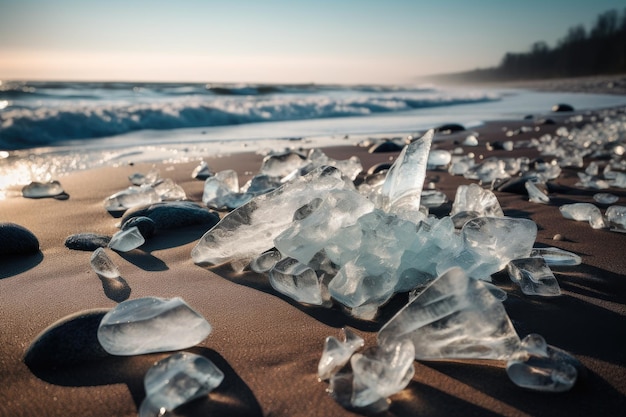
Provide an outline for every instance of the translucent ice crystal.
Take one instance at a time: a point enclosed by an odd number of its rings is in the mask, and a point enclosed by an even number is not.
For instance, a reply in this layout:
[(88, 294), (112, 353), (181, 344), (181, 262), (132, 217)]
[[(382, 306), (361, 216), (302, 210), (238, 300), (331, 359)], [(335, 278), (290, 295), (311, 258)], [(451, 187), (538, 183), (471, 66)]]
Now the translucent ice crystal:
[(611, 231), (626, 232), (626, 206), (610, 206), (606, 211), (606, 217), (611, 227)]
[(581, 257), (571, 252), (566, 251), (555, 247), (546, 247), (544, 248), (533, 248), (530, 255), (532, 257), (542, 257), (547, 265), (554, 266), (563, 266), (578, 265), (582, 262)]
[(146, 397), (140, 406), (139, 417), (153, 417), (162, 415), (167, 411), (172, 411), (177, 407), (198, 398), (205, 396), (221, 384), (224, 378), (224, 373), (210, 360), (202, 356), (186, 352), (181, 352), (172, 355), (158, 362), (149, 369), (144, 378)]
[(110, 259), (103, 248), (97, 248), (93, 253), (90, 259), (90, 263), (94, 271), (99, 275), (104, 277), (113, 279), (121, 276), (117, 267)]
[(272, 192), (258, 196), (230, 213), (202, 237), (191, 253), (194, 262), (199, 263), (219, 264), (238, 259), (251, 259), (274, 246), (273, 240), (291, 224), (295, 211), (316, 199), (321, 198), (333, 189), (353, 189), (351, 181), (346, 182), (338, 169), (331, 167), (321, 167), (302, 177), (297, 178)]
[(523, 293), (527, 295), (549, 296), (558, 296), (562, 294), (557, 280), (543, 258), (538, 257), (532, 258), (523, 258), (510, 261), (507, 267), (508, 274), (512, 281), (519, 285)]
[(137, 248), (145, 243), (145, 239), (141, 234), (137, 226), (132, 227), (118, 232), (113, 235), (108, 245), (111, 249), (122, 252), (126, 252)]
[(275, 250), (270, 250), (263, 253), (251, 260), (250, 264), (250, 268), (255, 272), (260, 273), (266, 273), (270, 271), (282, 257), (282, 255), (279, 251)]
[(605, 221), (598, 207), (590, 203), (574, 203), (560, 206), (559, 209), (564, 218), (580, 221), (588, 221), (592, 228), (599, 229), (606, 227)]
[(320, 380), (327, 380), (341, 368), (349, 362), (351, 355), (364, 345), (364, 340), (347, 328), (342, 328), (343, 341), (331, 336), (327, 337), (325, 341), (324, 348), (318, 367), (318, 376)]
[(442, 168), (447, 167), (450, 162), (451, 162), (452, 156), (450, 152), (446, 150), (442, 150), (436, 149), (438, 150), (431, 150), (428, 156), (427, 163), (427, 169), (431, 169)]
[(420, 212), (420, 200), (426, 173), (427, 161), (433, 137), (435, 132), (431, 129), (421, 138), (404, 147), (397, 159), (389, 170), (381, 191), (383, 198), (383, 209), (388, 212), (396, 214), (407, 220), (417, 222), (424, 216)]
[(461, 212), (476, 212), (480, 216), (490, 216), (501, 217), (504, 215), (496, 196), (492, 191), (485, 189), (476, 184), (462, 185), (458, 187), (450, 214), (452, 216)]
[(571, 389), (575, 383), (578, 375), (578, 369), (582, 366), (580, 362), (563, 350), (548, 345), (542, 336), (535, 334), (530, 334), (522, 340), (520, 349), (507, 363), (507, 373), (512, 382), (521, 387), (537, 391), (552, 392), (562, 392)]
[(378, 334), (379, 345), (385, 345), (397, 340), (410, 339), (415, 347), (415, 358), (425, 360), (454, 359), (506, 359), (519, 350), (520, 341), (501, 302), (494, 297), (481, 281), (470, 278), (459, 268), (453, 268), (441, 275), (418, 296), (397, 313), (391, 320), (382, 327)]
[(23, 197), (30, 198), (37, 198), (54, 197), (63, 194), (64, 190), (62, 186), (59, 181), (54, 180), (46, 183), (38, 182), (34, 181), (27, 185), (22, 188), (22, 193)]
[(270, 283), (275, 290), (288, 296), (299, 302), (315, 305), (321, 305), (323, 302), (321, 281), (314, 270), (305, 264), (301, 263), (297, 260), (292, 258), (284, 258), (275, 265), (269, 272)]
[(529, 199), (530, 202), (546, 204), (550, 203), (550, 198), (542, 191), (538, 188), (536, 184), (531, 181), (526, 181), (524, 184), (526, 189), (528, 193)]
[(126, 356), (183, 349), (196, 345), (208, 336), (212, 329), (209, 323), (198, 313), (191, 308), (180, 298), (167, 299), (152, 297), (145, 297), (122, 302), (112, 309), (103, 317), (98, 329), (97, 336), (100, 343), (107, 352), (114, 355)]
[(593, 199), (597, 202), (601, 204), (612, 204), (618, 201), (619, 197), (613, 194), (607, 193), (597, 193), (593, 195)]
[(231, 209), (239, 207), (249, 201), (253, 196), (245, 193), (240, 193), (237, 173), (233, 170), (225, 170), (219, 172), (214, 175), (209, 177), (205, 180), (203, 192), (202, 201), (209, 207), (217, 209)]
[(159, 202), (161, 201), (161, 198), (151, 185), (143, 185), (141, 186), (133, 186), (112, 195), (107, 198), (104, 202), (105, 208), (109, 211), (123, 211), (133, 207)]

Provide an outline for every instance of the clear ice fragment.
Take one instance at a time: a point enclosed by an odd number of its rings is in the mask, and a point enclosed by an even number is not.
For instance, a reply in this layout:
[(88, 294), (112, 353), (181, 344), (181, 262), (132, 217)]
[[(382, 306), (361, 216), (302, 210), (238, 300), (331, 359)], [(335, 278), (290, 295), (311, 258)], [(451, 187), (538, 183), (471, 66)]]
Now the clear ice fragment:
[(179, 352), (159, 361), (149, 369), (144, 378), (146, 397), (140, 406), (139, 417), (151, 417), (163, 415), (167, 411), (171, 411), (183, 404), (207, 395), (222, 383), (225, 374), (210, 360), (202, 356), (186, 352)]
[(109, 211), (123, 211), (133, 207), (155, 203), (161, 201), (161, 198), (151, 185), (143, 185), (141, 186), (133, 186), (114, 194), (110, 196), (104, 201), (105, 209)]
[(440, 191), (436, 190), (423, 190), (421, 194), (421, 205), (428, 208), (432, 208), (440, 206), (448, 201), (446, 194)]
[(152, 168), (147, 174), (137, 173), (132, 174), (128, 177), (130, 182), (134, 185), (138, 186), (143, 185), (148, 185), (156, 183), (160, 177), (160, 173), (158, 169)]
[(480, 280), (471, 279), (459, 268), (452, 268), (437, 278), (418, 296), (397, 313), (393, 318), (382, 327), (378, 334), (379, 345), (386, 345), (395, 341), (406, 339), (411, 340), (415, 347), (415, 358), (423, 360), (458, 359), (506, 359), (519, 350), (520, 341), (501, 302), (493, 296)]
[(593, 199), (597, 202), (601, 204), (612, 204), (618, 201), (619, 197), (613, 194), (607, 193), (597, 193), (593, 195)]
[(273, 154), (264, 157), (260, 171), (261, 174), (265, 174), (274, 177), (283, 177), (304, 166), (307, 162), (305, 157), (299, 153), (290, 151)]
[(97, 248), (93, 253), (90, 259), (90, 263), (94, 271), (100, 276), (113, 279), (121, 276), (117, 267), (110, 259), (103, 248)]
[(219, 172), (205, 180), (202, 199), (203, 203), (212, 208), (219, 209), (231, 209), (239, 207), (250, 200), (253, 196), (244, 193), (240, 193), (237, 173), (233, 170), (225, 170)]
[(326, 337), (324, 348), (318, 367), (318, 378), (321, 380), (327, 380), (345, 365), (347, 364), (353, 353), (364, 346), (364, 340), (347, 328), (341, 328), (343, 342), (333, 336)]
[(476, 135), (468, 135), (464, 140), (462, 143), (462, 145), (466, 146), (470, 146), (475, 147), (473, 146), (478, 146), (478, 139)]
[(22, 188), (22, 193), (23, 197), (28, 198), (39, 198), (54, 197), (63, 194), (64, 190), (59, 181), (54, 180), (46, 183), (38, 182), (34, 181), (27, 185)]
[(209, 166), (205, 161), (201, 161), (198, 166), (196, 166), (192, 172), (191, 177), (195, 179), (201, 180), (205, 180), (213, 174)]
[(508, 265), (507, 269), (509, 276), (513, 282), (519, 285), (523, 293), (527, 295), (534, 295), (550, 297), (562, 295), (558, 282), (556, 278), (542, 257), (531, 257), (512, 260)]
[(401, 391), (408, 385), (415, 373), (414, 363), (415, 349), (411, 340), (405, 339), (391, 341), (369, 349), (362, 354), (356, 352), (350, 360), (353, 374), (353, 390), (351, 402), (354, 407), (366, 407)]
[(113, 235), (110, 241), (108, 246), (112, 249), (121, 252), (127, 252), (134, 249), (139, 247), (145, 243), (145, 239), (140, 232), (137, 226), (132, 227), (118, 232)]
[(180, 298), (165, 299), (154, 297), (146, 297), (122, 302), (112, 309), (103, 317), (98, 329), (97, 336), (100, 343), (105, 350), (112, 355), (127, 356), (184, 349), (195, 345), (205, 339), (210, 333), (212, 329), (209, 323)]
[(606, 227), (605, 221), (598, 207), (590, 203), (575, 203), (571, 204), (567, 204), (559, 207), (560, 211), (564, 218), (571, 219), (578, 221), (588, 221), (593, 229), (600, 229)]
[(396, 214), (407, 220), (415, 222), (424, 216), (420, 212), (420, 201), (426, 173), (427, 162), (434, 133), (431, 128), (424, 136), (404, 147), (397, 159), (389, 170), (381, 191), (383, 198), (383, 209), (388, 212)]
[(475, 212), (482, 216), (502, 217), (504, 214), (495, 194), (491, 191), (476, 184), (460, 185), (457, 189), (450, 215), (453, 216), (458, 213), (463, 212)]
[(546, 204), (550, 203), (550, 198), (542, 191), (538, 188), (536, 184), (531, 181), (526, 181), (524, 184), (526, 189), (528, 193), (529, 199), (530, 202)]
[(578, 265), (582, 263), (581, 257), (571, 252), (554, 247), (546, 247), (544, 248), (533, 248), (530, 254), (530, 257), (542, 257), (548, 266), (569, 266)]
[(270, 271), (276, 264), (276, 263), (282, 259), (282, 254), (277, 250), (270, 250), (263, 253), (251, 260), (250, 264), (250, 268), (255, 272), (260, 273), (266, 273)]
[(435, 150), (431, 150), (428, 156), (427, 163), (427, 169), (431, 170), (439, 168), (444, 168), (451, 162), (452, 156), (450, 152), (446, 150), (441, 150), (437, 149)]
[(605, 214), (608, 221), (611, 227), (611, 231), (626, 232), (626, 206), (618, 206), (617, 205), (608, 207)]
[(550, 392), (563, 392), (572, 388), (576, 381), (578, 375), (578, 371), (582, 366), (579, 361), (565, 351), (548, 345), (543, 337), (537, 334), (531, 334), (522, 339), (520, 350), (507, 361), (507, 373), (512, 382), (521, 387), (537, 391)]
[(305, 264), (301, 263), (297, 260), (292, 258), (284, 258), (275, 265), (269, 272), (269, 279), (270, 283), (275, 290), (299, 302), (315, 305), (321, 305), (323, 302), (321, 281), (314, 270)]
[(159, 181), (152, 186), (160, 197), (162, 201), (173, 201), (182, 200), (186, 199), (186, 194), (183, 188), (172, 180), (168, 178)]

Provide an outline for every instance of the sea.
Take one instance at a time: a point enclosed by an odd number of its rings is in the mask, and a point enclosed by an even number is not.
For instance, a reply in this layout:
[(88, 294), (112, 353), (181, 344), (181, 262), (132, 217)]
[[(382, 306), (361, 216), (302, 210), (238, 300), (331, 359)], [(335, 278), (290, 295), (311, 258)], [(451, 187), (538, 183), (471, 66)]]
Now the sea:
[(370, 135), (409, 135), (445, 123), (460, 123), (470, 128), (490, 120), (519, 119), (529, 114), (546, 114), (555, 103), (567, 103), (578, 109), (594, 109), (626, 105), (626, 96), (544, 92), (517, 89), (426, 85), (337, 85), (301, 84), (176, 83), (116, 82), (0, 81), (0, 189), (34, 180), (45, 181), (65, 173), (99, 166), (148, 161), (179, 162), (246, 151), (260, 152), (302, 146), (306, 147), (344, 145)]

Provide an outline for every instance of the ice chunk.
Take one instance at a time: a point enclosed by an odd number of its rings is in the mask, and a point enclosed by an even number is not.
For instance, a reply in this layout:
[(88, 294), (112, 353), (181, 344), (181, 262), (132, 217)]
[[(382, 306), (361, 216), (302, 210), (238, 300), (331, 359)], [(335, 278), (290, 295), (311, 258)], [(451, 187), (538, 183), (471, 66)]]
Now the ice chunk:
[(23, 197), (28, 198), (40, 198), (53, 197), (58, 196), (64, 194), (64, 190), (59, 181), (54, 180), (46, 183), (38, 182), (34, 181), (27, 185), (22, 188), (22, 193)]
[(330, 158), (317, 148), (311, 150), (307, 159), (317, 166), (327, 165), (335, 167), (341, 170), (344, 175), (354, 181), (363, 168), (359, 158), (355, 156), (353, 156), (346, 160), (341, 161)]
[(613, 194), (607, 193), (597, 193), (593, 195), (593, 199), (597, 202), (601, 204), (612, 204), (618, 201), (619, 197)]
[(149, 369), (144, 378), (146, 397), (140, 406), (139, 417), (153, 417), (163, 415), (167, 411), (172, 411), (177, 407), (198, 398), (205, 396), (221, 384), (224, 378), (224, 373), (210, 360), (202, 356), (186, 352), (180, 352), (159, 361)]
[(548, 204), (550, 202), (550, 198), (542, 191), (538, 188), (536, 184), (531, 181), (526, 181), (524, 184), (529, 196), (529, 201), (536, 203)]
[(475, 165), (473, 156), (466, 155), (461, 157), (453, 157), (450, 165), (448, 169), (449, 174), (454, 175), (462, 175), (472, 167)]
[(266, 193), (274, 190), (282, 185), (278, 177), (271, 177), (267, 175), (263, 174), (257, 174), (252, 178), (242, 187), (240, 191), (247, 194), (254, 196)]
[(141, 186), (133, 186), (112, 195), (105, 199), (104, 204), (107, 211), (124, 211), (130, 208), (153, 203), (160, 202), (161, 198), (151, 185), (143, 185)]
[(306, 157), (299, 153), (291, 151), (285, 151), (287, 152), (277, 153), (264, 157), (260, 171), (261, 174), (265, 174), (274, 177), (283, 177), (307, 164)]
[(496, 158), (488, 158), (481, 163), (473, 166), (463, 173), (465, 178), (479, 180), (483, 183), (490, 183), (497, 179), (505, 179), (511, 176), (506, 170), (506, 164), (503, 160)]
[(160, 177), (160, 171), (156, 168), (152, 168), (147, 174), (135, 173), (129, 176), (129, 180), (132, 184), (137, 186), (154, 184), (158, 181)]
[(544, 338), (537, 334), (530, 334), (521, 341), (521, 348), (507, 363), (507, 373), (512, 382), (521, 387), (537, 391), (552, 392), (563, 392), (572, 388), (576, 381), (578, 374), (577, 368), (583, 367), (579, 361), (564, 351), (547, 344)]
[(202, 237), (191, 253), (194, 262), (199, 263), (220, 264), (234, 260), (251, 259), (274, 246), (273, 240), (290, 225), (295, 211), (314, 200), (326, 196), (332, 189), (353, 189), (353, 182), (346, 182), (338, 169), (331, 167), (321, 167), (304, 176), (284, 185), (272, 192), (258, 196), (246, 204), (232, 211)]
[(125, 230), (121, 230), (113, 235), (108, 245), (111, 249), (122, 252), (126, 252), (137, 248), (145, 243), (145, 239), (140, 232), (137, 226), (133, 226)]
[(231, 209), (236, 208), (248, 202), (253, 196), (244, 193), (240, 193), (237, 173), (233, 170), (225, 170), (219, 172), (205, 180), (202, 201), (209, 207), (217, 209)]
[(467, 146), (478, 146), (478, 139), (476, 135), (468, 135), (464, 140), (462, 143), (462, 145)]
[(446, 194), (440, 191), (436, 190), (423, 190), (421, 194), (421, 203), (424, 207), (431, 208), (438, 207), (447, 202), (448, 200)]
[(598, 207), (590, 203), (575, 203), (571, 204), (567, 204), (559, 207), (561, 213), (565, 218), (580, 221), (588, 221), (592, 228), (599, 229), (606, 227), (606, 224), (602, 215)]
[(205, 339), (210, 333), (212, 329), (209, 323), (198, 313), (191, 308), (180, 297), (168, 299), (152, 297), (146, 297), (122, 302), (112, 309), (103, 317), (98, 329), (97, 336), (100, 343), (107, 352), (113, 355), (126, 356), (183, 349), (193, 346)]
[(542, 257), (531, 257), (511, 260), (507, 267), (508, 274), (512, 281), (518, 284), (524, 294), (528, 295), (551, 296), (557, 296), (561, 295), (561, 291), (558, 282), (556, 278)]
[(492, 191), (485, 189), (476, 184), (462, 185), (458, 187), (450, 214), (452, 216), (461, 212), (477, 212), (481, 216), (488, 216), (501, 217), (504, 215), (496, 196)]
[(391, 320), (382, 327), (378, 334), (379, 345), (386, 345), (398, 340), (410, 339), (415, 347), (415, 358), (423, 360), (456, 359), (506, 359), (519, 350), (520, 341), (501, 302), (494, 297), (481, 281), (470, 278), (459, 268), (453, 268), (441, 275), (418, 296), (397, 313)]
[(610, 206), (606, 211), (606, 217), (611, 227), (611, 231), (626, 232), (626, 206), (616, 206)]
[(198, 166), (196, 166), (192, 172), (191, 177), (195, 179), (201, 180), (205, 180), (213, 174), (209, 166), (205, 161), (201, 161)]
[(354, 407), (366, 407), (390, 396), (402, 390), (409, 384), (415, 373), (414, 363), (415, 350), (412, 342), (406, 339), (387, 342), (381, 346), (370, 348), (363, 354), (355, 353), (350, 360), (353, 374), (353, 390), (351, 402)]
[(159, 181), (152, 186), (163, 201), (173, 201), (182, 200), (186, 199), (186, 194), (183, 188), (172, 180), (168, 178)]
[(533, 248), (530, 255), (532, 257), (542, 257), (548, 266), (563, 266), (578, 265), (582, 262), (581, 257), (573, 253), (554, 247), (546, 247), (544, 248)]
[(511, 151), (514, 149), (514, 145), (513, 141), (506, 141), (502, 143), (502, 148), (507, 151)]
[(315, 305), (321, 305), (323, 302), (321, 282), (316, 273), (313, 269), (293, 258), (284, 258), (278, 262), (269, 272), (270, 283), (275, 290), (286, 295), (299, 302)]
[(437, 149), (435, 150), (431, 150), (428, 156), (427, 163), (427, 169), (431, 170), (439, 168), (443, 168), (447, 167), (450, 162), (451, 162), (452, 156), (450, 152), (446, 150), (441, 150)]
[(326, 337), (324, 348), (318, 367), (318, 376), (320, 380), (327, 380), (346, 364), (347, 364), (353, 353), (364, 346), (364, 340), (347, 328), (341, 328), (343, 342), (333, 336)]
[(90, 263), (94, 271), (100, 276), (112, 279), (119, 277), (120, 275), (119, 271), (117, 267), (110, 259), (103, 248), (100, 247), (95, 250), (92, 255), (90, 259)]
[(282, 259), (282, 254), (277, 250), (270, 250), (263, 253), (250, 261), (250, 267), (254, 272), (261, 273), (266, 273), (270, 271), (276, 264), (276, 263)]
[(429, 130), (423, 137), (404, 147), (397, 159), (389, 170), (381, 191), (383, 198), (383, 209), (388, 212), (396, 214), (409, 221), (417, 222), (425, 216), (419, 212), (421, 195), (424, 183), (429, 152), (434, 134), (434, 130)]

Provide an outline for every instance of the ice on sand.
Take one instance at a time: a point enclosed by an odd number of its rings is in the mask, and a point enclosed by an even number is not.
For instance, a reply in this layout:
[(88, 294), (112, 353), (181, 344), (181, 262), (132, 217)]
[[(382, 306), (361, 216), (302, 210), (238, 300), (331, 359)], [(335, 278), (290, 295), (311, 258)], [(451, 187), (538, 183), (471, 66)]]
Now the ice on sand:
[(153, 203), (160, 202), (161, 198), (152, 185), (148, 184), (145, 185), (128, 187), (127, 189), (118, 192), (110, 196), (104, 201), (105, 209), (109, 211), (124, 211), (130, 208)]
[(334, 336), (330, 336), (326, 338), (322, 355), (318, 367), (318, 378), (321, 380), (327, 380), (346, 364), (348, 363), (353, 353), (364, 346), (364, 340), (353, 332), (346, 328), (342, 328), (343, 341), (338, 339)]
[(103, 248), (97, 248), (93, 253), (90, 259), (90, 263), (94, 271), (99, 275), (103, 277), (113, 279), (121, 276), (117, 267), (110, 259)]
[(529, 201), (537, 203), (547, 204), (550, 202), (550, 198), (542, 191), (540, 190), (534, 182), (530, 181), (526, 181), (524, 184), (529, 196)]
[(122, 252), (127, 252), (137, 248), (145, 243), (145, 239), (140, 232), (137, 226), (133, 226), (125, 230), (122, 230), (113, 235), (108, 245), (111, 249)]
[(278, 262), (270, 271), (269, 276), (272, 287), (279, 292), (287, 295), (298, 302), (316, 305), (320, 305), (324, 302), (321, 281), (313, 269), (293, 258), (284, 258)]
[(561, 295), (561, 291), (558, 282), (556, 278), (542, 257), (531, 257), (512, 260), (507, 267), (508, 274), (512, 281), (519, 285), (523, 293), (527, 295), (549, 296), (557, 296)]
[(574, 203), (572, 204), (566, 204), (559, 207), (561, 213), (565, 218), (580, 221), (588, 221), (593, 229), (599, 229), (607, 227), (605, 221), (598, 207), (590, 203)]
[(28, 198), (40, 198), (53, 197), (58, 196), (64, 194), (64, 190), (62, 186), (59, 181), (54, 180), (46, 183), (38, 182), (34, 181), (27, 185), (22, 188), (22, 193), (23, 197)]
[(495, 194), (491, 191), (483, 188), (476, 184), (460, 185), (457, 189), (450, 215), (453, 216), (462, 212), (476, 212), (478, 216), (491, 216), (500, 217), (505, 216)]
[(224, 378), (224, 373), (210, 360), (202, 356), (186, 352), (179, 352), (159, 361), (149, 369), (144, 378), (146, 397), (140, 406), (139, 417), (153, 417), (161, 415), (193, 400), (207, 395), (221, 384)]
[(413, 342), (415, 349), (415, 358), (423, 360), (456, 359), (494, 359), (505, 360), (519, 350), (520, 341), (501, 302), (493, 296), (480, 280), (469, 278), (460, 268), (454, 268), (447, 271), (430, 284), (421, 294), (403, 308), (387, 323), (382, 327), (378, 334), (379, 345), (383, 345), (407, 338)]
[(606, 217), (611, 227), (611, 231), (626, 232), (626, 206), (610, 206), (606, 211)]
[(542, 257), (548, 266), (570, 266), (577, 265), (581, 264), (582, 260), (579, 256), (571, 252), (566, 251), (555, 247), (547, 247), (543, 248), (533, 248), (530, 255), (532, 257)]
[(321, 167), (304, 176), (297, 178), (272, 192), (256, 197), (249, 202), (231, 212), (203, 236), (193, 249), (191, 254), (195, 263), (219, 264), (235, 260), (251, 259), (274, 246), (273, 239), (290, 226), (293, 219), (293, 215), (297, 210), (316, 199), (321, 198), (330, 191), (336, 189), (353, 189), (352, 182), (343, 178), (341, 173), (338, 169), (331, 167)]
[(122, 302), (104, 316), (98, 328), (97, 336), (100, 343), (107, 352), (114, 355), (126, 356), (183, 349), (193, 346), (205, 339), (210, 333), (212, 329), (210, 324), (198, 313), (191, 308), (185, 301), (178, 297), (169, 299), (153, 297), (146, 297)]

